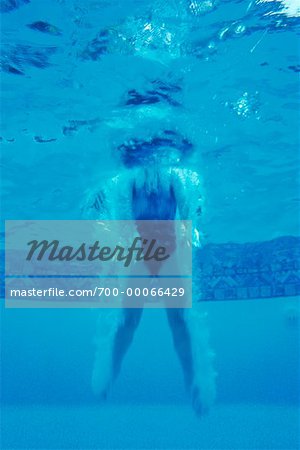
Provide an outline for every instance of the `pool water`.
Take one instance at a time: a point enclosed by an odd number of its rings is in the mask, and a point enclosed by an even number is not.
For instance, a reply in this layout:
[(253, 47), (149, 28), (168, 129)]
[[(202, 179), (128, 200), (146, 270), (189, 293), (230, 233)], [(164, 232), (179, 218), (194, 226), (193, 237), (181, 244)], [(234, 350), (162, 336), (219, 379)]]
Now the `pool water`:
[(4, 220), (80, 219), (82, 203), (93, 187), (124, 171), (117, 151), (124, 145), (131, 151), (136, 143), (159, 148), (168, 134), (170, 148), (163, 156), (165, 161), (174, 157), (173, 150), (192, 151), (185, 164), (200, 174), (204, 197), (203, 229), (204, 247), (196, 252), (196, 273), (199, 290), (194, 291), (194, 301), (207, 311), (211, 345), (216, 354), (217, 398), (215, 405), (207, 416), (200, 418), (194, 414), (184, 388), (183, 379), (163, 310), (145, 311), (120, 375), (107, 401), (101, 404), (93, 395), (90, 382), (94, 355), (94, 339), (98, 311), (88, 309), (7, 309), (1, 304), (1, 448), (6, 449), (130, 449), (299, 449), (299, 295), (300, 291), (299, 182), (299, 35), (300, 13), (298, 2), (291, 0), (176, 0), (118, 0), (1, 0), (1, 136), (1, 275), (3, 281)]

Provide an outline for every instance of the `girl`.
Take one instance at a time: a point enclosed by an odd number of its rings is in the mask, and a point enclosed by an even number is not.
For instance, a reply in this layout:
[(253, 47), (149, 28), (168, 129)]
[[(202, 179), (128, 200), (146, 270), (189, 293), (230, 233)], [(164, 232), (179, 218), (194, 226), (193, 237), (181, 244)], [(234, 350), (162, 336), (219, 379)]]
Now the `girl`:
[[(109, 180), (89, 196), (84, 209), (86, 219), (119, 220), (173, 220), (177, 219), (193, 221), (193, 245), (199, 248), (199, 225), (202, 209), (201, 187), (198, 174), (194, 171), (181, 167), (184, 160), (193, 150), (193, 144), (173, 130), (165, 130), (146, 140), (132, 139), (117, 148), (123, 167), (119, 175)], [(205, 322), (205, 314), (199, 312), (197, 303), (191, 309), (167, 308), (166, 313), (173, 337), (174, 346), (182, 367), (186, 386), (191, 396), (192, 404), (197, 414), (201, 415), (207, 412), (215, 397), (215, 374), (212, 364), (213, 355), (208, 343), (208, 333)], [(92, 386), (95, 393), (105, 399), (112, 383), (119, 373), (124, 356), (129, 347), (142, 315), (142, 308), (125, 308), (121, 309), (101, 310), (98, 321), (96, 341), (96, 351), (92, 379)]]

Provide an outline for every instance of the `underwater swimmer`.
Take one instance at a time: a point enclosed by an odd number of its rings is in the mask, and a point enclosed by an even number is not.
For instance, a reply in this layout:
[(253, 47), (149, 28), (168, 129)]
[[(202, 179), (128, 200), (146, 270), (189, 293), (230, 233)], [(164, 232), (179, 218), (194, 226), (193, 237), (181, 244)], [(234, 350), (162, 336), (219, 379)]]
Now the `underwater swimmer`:
[[(185, 154), (192, 150), (191, 144), (173, 131), (165, 131), (158, 136), (146, 141), (132, 140), (118, 148), (123, 165), (122, 172), (110, 180), (90, 196), (85, 206), (85, 218), (108, 220), (193, 220), (193, 244), (199, 247), (199, 226), (202, 205), (201, 188), (198, 174), (194, 171), (178, 166), (183, 164)], [(182, 367), (186, 386), (197, 414), (201, 415), (207, 412), (215, 399), (215, 374), (212, 363), (213, 353), (209, 346), (205, 314), (197, 311), (197, 304), (190, 309), (166, 308), (167, 319), (172, 333), (174, 346)], [(142, 314), (142, 308), (126, 308), (122, 309), (104, 310), (100, 312), (97, 326), (96, 349), (92, 379), (92, 385), (94, 392), (103, 398), (107, 396), (109, 389), (120, 371), (123, 359), (131, 343)]]

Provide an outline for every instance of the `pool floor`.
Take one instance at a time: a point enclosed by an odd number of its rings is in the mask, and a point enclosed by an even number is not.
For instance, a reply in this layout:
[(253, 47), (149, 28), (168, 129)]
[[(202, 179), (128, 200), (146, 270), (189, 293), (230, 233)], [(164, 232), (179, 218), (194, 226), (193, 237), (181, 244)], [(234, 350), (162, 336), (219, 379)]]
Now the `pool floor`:
[(259, 405), (217, 405), (208, 416), (198, 419), (188, 405), (135, 405), (122, 406), (114, 405), (61, 407), (62, 406), (7, 406), (2, 409), (2, 449), (130, 449), (231, 449), (282, 449), (289, 450), (299, 448), (299, 410), (295, 407)]

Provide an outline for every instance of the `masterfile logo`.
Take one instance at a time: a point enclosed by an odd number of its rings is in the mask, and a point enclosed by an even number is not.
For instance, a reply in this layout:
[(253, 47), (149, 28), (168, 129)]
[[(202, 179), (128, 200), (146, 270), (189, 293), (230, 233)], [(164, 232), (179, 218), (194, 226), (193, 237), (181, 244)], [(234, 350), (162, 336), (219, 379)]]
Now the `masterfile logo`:
[(192, 256), (191, 243), (191, 221), (6, 221), (6, 289), (7, 307), (20, 300), (23, 308), (28, 299), (36, 305), (38, 300), (43, 306), (51, 301), (51, 306), (58, 302), (77, 307), (83, 302), (85, 306), (91, 303), (107, 307), (143, 307), (148, 303), (161, 307), (188, 307), (187, 297), (191, 297)]

